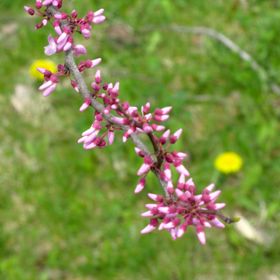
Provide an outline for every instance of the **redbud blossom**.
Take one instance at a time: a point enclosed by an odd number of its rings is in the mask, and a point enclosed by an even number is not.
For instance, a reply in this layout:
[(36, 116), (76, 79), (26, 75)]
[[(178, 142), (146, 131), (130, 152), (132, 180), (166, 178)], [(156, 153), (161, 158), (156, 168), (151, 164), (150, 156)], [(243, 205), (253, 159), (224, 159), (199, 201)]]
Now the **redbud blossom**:
[[(222, 221), (228, 221), (218, 212), (225, 207), (225, 203), (216, 203), (221, 191), (214, 191), (214, 185), (212, 184), (206, 187), (201, 194), (196, 194), (196, 187), (192, 179), (185, 180), (190, 175), (184, 163), (187, 153), (172, 150), (170, 144), (175, 144), (181, 136), (183, 129), (179, 129), (172, 134), (170, 129), (161, 124), (168, 120), (173, 107), (169, 106), (152, 110), (150, 102), (146, 102), (143, 106), (132, 106), (126, 100), (122, 101), (120, 97), (120, 82), (103, 82), (100, 69), (96, 71), (91, 86), (87, 89), (82, 78), (83, 72), (87, 69), (93, 68), (101, 63), (101, 58), (82, 60), (77, 67), (75, 61), (69, 62), (68, 58), (75, 56), (85, 55), (87, 51), (85, 46), (76, 42), (75, 34), (78, 33), (86, 39), (90, 38), (95, 24), (99, 24), (105, 21), (104, 10), (90, 11), (82, 18), (75, 9), (70, 14), (60, 10), (63, 4), (63, 0), (36, 0), (35, 8), (24, 6), (25, 12), (31, 16), (35, 14), (41, 17), (41, 21), (35, 25), (36, 29), (42, 28), (50, 22), (54, 30), (53, 35), (48, 35), (48, 44), (44, 50), (47, 56), (62, 52), (66, 55), (65, 64), (59, 64), (55, 74), (43, 68), (37, 70), (44, 75), (44, 83), (38, 88), (46, 97), (55, 90), (60, 79), (64, 76), (70, 80), (72, 88), (83, 96), (84, 100), (79, 110), (83, 112), (90, 107), (93, 111), (93, 119), (89, 128), (83, 132), (78, 141), (87, 150), (104, 147), (113, 144), (118, 132), (122, 132), (122, 141), (126, 142), (132, 139), (136, 145), (135, 152), (143, 162), (136, 173), (140, 178), (134, 190), (136, 194), (144, 190), (147, 177), (150, 171), (156, 175), (163, 189), (163, 195), (152, 193), (147, 194), (153, 203), (146, 204), (147, 211), (143, 212), (142, 216), (150, 220), (148, 225), (140, 232), (145, 235), (157, 229), (168, 231), (173, 239), (181, 238), (190, 226), (194, 227), (198, 238), (201, 244), (206, 244), (205, 228), (213, 227), (224, 228)], [(141, 141), (142, 136), (150, 140), (152, 152)], [(172, 181), (173, 172), (179, 173), (176, 184)]]
[(24, 10), (30, 15), (33, 16), (35, 14), (35, 10), (32, 8), (28, 6), (24, 6)]

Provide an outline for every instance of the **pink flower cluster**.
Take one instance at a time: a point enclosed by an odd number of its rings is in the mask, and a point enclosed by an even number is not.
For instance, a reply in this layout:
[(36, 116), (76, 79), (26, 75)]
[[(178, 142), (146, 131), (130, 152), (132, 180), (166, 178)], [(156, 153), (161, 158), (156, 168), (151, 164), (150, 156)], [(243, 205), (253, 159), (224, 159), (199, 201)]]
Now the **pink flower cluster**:
[(202, 194), (196, 195), (196, 188), (192, 179), (185, 181), (185, 176), (181, 174), (175, 188), (173, 185), (170, 175), (170, 171), (168, 167), (166, 167), (165, 171), (168, 175), (168, 190), (169, 196), (165, 197), (164, 196), (150, 193), (148, 195), (150, 199), (155, 202), (151, 204), (146, 204), (147, 211), (141, 214), (143, 215), (141, 216), (150, 218), (150, 222), (140, 233), (145, 234), (157, 229), (161, 230), (165, 229), (170, 233), (173, 239), (181, 238), (189, 226), (195, 226), (197, 236), (201, 244), (206, 244), (206, 239), (204, 230), (207, 226), (209, 228), (213, 226), (219, 228), (224, 228), (224, 224), (217, 218), (217, 211), (225, 207), (225, 203), (216, 203), (216, 200), (221, 192), (217, 191), (212, 192), (214, 188), (214, 184), (210, 185), (203, 190)]
[[(144, 234), (159, 229), (166, 229), (174, 239), (181, 237), (187, 230), (189, 226), (195, 227), (198, 238), (201, 244), (205, 244), (206, 240), (204, 231), (206, 227), (214, 227), (223, 228), (224, 224), (218, 219), (221, 218), (224, 222), (228, 221), (218, 212), (226, 205), (222, 203), (215, 203), (221, 191), (213, 191), (214, 185), (210, 185), (203, 190), (202, 194), (196, 194), (196, 187), (191, 179), (185, 180), (191, 175), (183, 163), (188, 154), (183, 152), (173, 151), (169, 148), (176, 143), (182, 134), (182, 128), (173, 132), (165, 127), (164, 123), (168, 120), (172, 107), (157, 108), (152, 111), (149, 101), (140, 108), (131, 105), (126, 101), (121, 101), (119, 97), (120, 87), (119, 82), (113, 83), (103, 82), (100, 70), (97, 70), (89, 92), (83, 94), (78, 78), (70, 80), (71, 69), (66, 65), (59, 65), (57, 73), (52, 73), (45, 69), (38, 69), (44, 76), (44, 83), (38, 88), (46, 97), (55, 90), (61, 76), (65, 76), (69, 78), (72, 86), (76, 92), (80, 92), (85, 98), (80, 108), (81, 113), (91, 106), (94, 108), (93, 120), (91, 125), (82, 135), (78, 142), (83, 144), (84, 149), (102, 148), (113, 144), (116, 132), (123, 131), (122, 139), (125, 143), (128, 139), (137, 137), (141, 134), (146, 136), (152, 144), (154, 152), (150, 154), (143, 145), (136, 145), (135, 150), (137, 155), (144, 161), (137, 172), (139, 180), (134, 192), (139, 194), (145, 187), (148, 173), (152, 172), (156, 174), (164, 190), (164, 195), (148, 194), (149, 198), (153, 200), (153, 204), (146, 204), (147, 211), (141, 215), (150, 219), (149, 224), (140, 232)], [(85, 17), (79, 18), (75, 9), (69, 14), (59, 11), (62, 7), (62, 0), (37, 0), (35, 9), (25, 6), (25, 11), (30, 15), (37, 14), (42, 17), (42, 22), (35, 27), (39, 28), (51, 21), (56, 35), (48, 37), (49, 45), (45, 47), (45, 54), (50, 55), (60, 52), (64, 52), (68, 55), (73, 54), (77, 56), (86, 54), (86, 48), (80, 44), (74, 44), (74, 32), (81, 33), (85, 39), (90, 37), (93, 24), (98, 24), (105, 21), (104, 8), (95, 12), (89, 11)], [(101, 58), (82, 61), (75, 67), (81, 73), (87, 69), (93, 68), (100, 64)], [(179, 180), (175, 186), (172, 179), (174, 171)]]
[[(105, 9), (101, 9), (95, 12), (89, 11), (85, 17), (79, 18), (76, 10), (73, 10), (69, 15), (63, 12), (58, 12), (54, 14), (53, 19), (54, 19), (53, 24), (54, 29), (57, 35), (55, 37), (49, 36), (48, 41), (49, 45), (45, 47), (45, 54), (49, 56), (59, 52), (65, 52), (73, 48), (76, 55), (85, 54), (86, 51), (84, 46), (80, 45), (75, 46), (74, 43), (73, 36), (74, 32), (81, 33), (85, 39), (90, 38), (92, 26), (94, 24), (99, 24), (105, 21), (106, 18), (103, 14)], [(53, 18), (48, 10), (42, 11), (41, 12), (41, 8), (47, 8), (51, 6), (57, 9), (61, 8), (63, 3), (62, 0), (44, 0), (46, 1), (36, 0), (36, 6), (37, 14), (43, 17), (41, 23), (37, 24), (36, 27), (38, 29), (46, 25)], [(36, 13), (34, 8), (25, 5), (24, 9), (29, 15), (33, 15)]]
[(38, 68), (37, 70), (44, 75), (44, 82), (39, 88), (40, 91), (42, 91), (43, 96), (47, 96), (49, 95), (55, 90), (58, 83), (59, 82), (58, 75), (55, 74), (43, 68)]

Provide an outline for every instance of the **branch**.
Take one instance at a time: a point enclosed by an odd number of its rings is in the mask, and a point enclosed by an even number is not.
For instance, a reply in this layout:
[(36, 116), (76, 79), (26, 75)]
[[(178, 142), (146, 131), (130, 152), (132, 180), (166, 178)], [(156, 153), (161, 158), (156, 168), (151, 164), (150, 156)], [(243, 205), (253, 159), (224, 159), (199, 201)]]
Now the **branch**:
[[(44, 68), (38, 68), (39, 73), (44, 74), (44, 82), (39, 88), (44, 96), (50, 95), (56, 88), (61, 76), (72, 76), (71, 85), (83, 97), (84, 102), (80, 108), (82, 112), (91, 105), (95, 110), (94, 119), (91, 127), (84, 132), (78, 142), (83, 144), (84, 149), (91, 149), (112, 144), (114, 140), (114, 133), (118, 130), (124, 131), (123, 139), (124, 143), (130, 137), (137, 148), (136, 153), (144, 160), (137, 173), (140, 178), (134, 192), (139, 194), (145, 187), (147, 174), (151, 171), (156, 175), (165, 193), (165, 196), (149, 192), (148, 197), (154, 202), (144, 205), (148, 210), (140, 215), (149, 219), (149, 224), (141, 231), (142, 235), (157, 230), (166, 229), (174, 239), (181, 238), (189, 226), (195, 226), (197, 236), (201, 244), (206, 244), (205, 227), (212, 227), (223, 228), (224, 224), (219, 219), (225, 222), (232, 221), (221, 215), (220, 210), (225, 207), (225, 203), (215, 203), (221, 192), (220, 190), (213, 191), (216, 185), (210, 184), (200, 194), (196, 195), (196, 187), (192, 178), (186, 179), (191, 175), (182, 162), (187, 155), (183, 152), (169, 151), (170, 145), (175, 144), (182, 134), (182, 128), (173, 133), (162, 125), (157, 125), (167, 120), (172, 107), (156, 108), (152, 113), (149, 102), (142, 106), (140, 113), (137, 107), (131, 105), (127, 102), (121, 102), (119, 98), (119, 82), (107, 84), (102, 82), (101, 73), (98, 69), (95, 75), (94, 81), (91, 85), (93, 91), (89, 89), (81, 73), (88, 68), (93, 68), (101, 62), (101, 58), (83, 61), (77, 66), (73, 55), (86, 54), (86, 48), (82, 45), (74, 45), (73, 36), (75, 32), (81, 33), (85, 38), (89, 38), (92, 25), (102, 23), (106, 18), (103, 14), (105, 9), (100, 9), (95, 12), (89, 11), (85, 17), (79, 18), (76, 10), (72, 10), (71, 15), (58, 11), (62, 6), (64, 0), (37, 0), (36, 5), (36, 11), (31, 7), (25, 5), (24, 9), (31, 16), (36, 13), (42, 17), (42, 21), (36, 25), (37, 30), (51, 21), (58, 37), (48, 36), (49, 45), (45, 47), (46, 56), (63, 51), (65, 55), (64, 65), (59, 65), (56, 74)], [(138, 132), (146, 135), (154, 149), (152, 153), (139, 137)], [(172, 169), (176, 169), (177, 181), (174, 186), (172, 175)], [(153, 133), (165, 131), (159, 137)], [(99, 135), (101, 130), (106, 131)], [(108, 142), (103, 138), (108, 137)], [(109, 112), (115, 112), (115, 116)], [(100, 93), (101, 88), (105, 91)], [(41, 8), (45, 8), (42, 13)]]
[[(78, 85), (80, 94), (82, 95), (84, 99), (90, 99), (92, 107), (97, 111), (102, 114), (105, 119), (109, 122), (116, 125), (121, 126), (122, 130), (126, 131), (130, 128), (127, 126), (118, 124), (113, 120), (113, 116), (109, 114), (103, 114), (104, 106), (93, 98), (87, 86), (85, 81), (76, 64), (72, 50), (70, 50), (65, 53), (65, 64), (74, 78)], [(143, 151), (147, 155), (151, 157), (155, 162), (158, 168), (161, 164), (161, 159), (158, 159), (155, 155), (151, 154), (149, 150), (145, 144), (141, 140), (135, 132), (130, 136), (135, 146)], [(166, 188), (166, 183), (161, 177), (159, 170), (155, 169), (152, 169), (153, 173), (155, 174), (159, 181), (162, 187), (167, 195)], [(159, 149), (153, 138), (153, 136), (147, 134), (152, 144), (156, 155)], [(54, 15), (56, 13), (56, 9), (50, 6), (47, 10)]]
[[(65, 64), (68, 69), (73, 76), (78, 85), (80, 94), (81, 94), (85, 100), (87, 98), (91, 100), (91, 104), (94, 109), (102, 114), (104, 110), (104, 106), (93, 98), (86, 84), (84, 79), (79, 70), (75, 62), (73, 53), (71, 50), (65, 53)], [(150, 156), (157, 164), (158, 160), (155, 155), (151, 154), (149, 150), (145, 144), (144, 144), (136, 133), (131, 134), (131, 138), (136, 147), (142, 150), (145, 154)], [(113, 121), (113, 116), (109, 114), (103, 114), (103, 117), (109, 122), (116, 125), (121, 126), (122, 130), (127, 131), (128, 127), (124, 125), (121, 125)], [(160, 172), (154, 168), (152, 171), (156, 176), (165, 192), (166, 192), (166, 183), (161, 177)], [(154, 149), (158, 149), (155, 145), (154, 141), (151, 140)], [(149, 139), (151, 139), (149, 135)]]
[[(279, 86), (271, 81), (269, 76), (267, 72), (249, 53), (244, 50), (225, 35), (211, 28), (205, 27), (191, 27), (176, 25), (167, 26), (161, 27), (162, 30), (170, 30), (181, 33), (189, 33), (207, 36), (219, 42), (231, 51), (239, 56), (241, 60), (242, 60), (248, 63), (252, 70), (256, 72), (265, 90), (269, 85), (270, 90), (277, 94), (280, 94), (280, 86)], [(152, 28), (148, 27), (147, 29), (149, 30)]]

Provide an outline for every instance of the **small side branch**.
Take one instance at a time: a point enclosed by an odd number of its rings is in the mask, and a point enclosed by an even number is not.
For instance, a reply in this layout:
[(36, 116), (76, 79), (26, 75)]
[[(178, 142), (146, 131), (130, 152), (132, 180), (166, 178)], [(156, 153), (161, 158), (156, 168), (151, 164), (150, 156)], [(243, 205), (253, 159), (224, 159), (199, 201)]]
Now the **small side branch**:
[[(268, 89), (277, 94), (280, 94), (280, 86), (276, 84), (271, 81), (268, 73), (249, 53), (244, 50), (229, 38), (223, 34), (211, 28), (205, 27), (192, 27), (177, 25), (173, 25), (169, 26), (162, 26), (160, 30), (170, 30), (179, 33), (190, 33), (209, 37), (217, 41), (222, 44), (232, 52), (238, 55), (240, 59), (248, 63), (252, 70), (256, 72), (262, 84), (264, 91)], [(144, 30), (149, 30), (152, 28), (148, 26), (148, 28)]]
[[(85, 100), (87, 98), (91, 100), (91, 103), (94, 109), (101, 113), (103, 113), (104, 109), (104, 106), (93, 98), (87, 86), (83, 77), (79, 71), (77, 66), (75, 62), (73, 53), (71, 50), (66, 53), (65, 58), (65, 64), (68, 69), (73, 76), (78, 85), (80, 94), (82, 95)], [(144, 144), (136, 133), (131, 134), (131, 138), (136, 147), (140, 149), (147, 155), (154, 159), (155, 162), (159, 161), (158, 160), (156, 156), (150, 153), (150, 152), (146, 145)], [(156, 170), (152, 170), (157, 177), (164, 191), (166, 191), (166, 183), (161, 177), (160, 173)], [(103, 114), (104, 118), (109, 122), (113, 124), (114, 124), (113, 116), (109, 114)], [(119, 126), (125, 131), (127, 131), (128, 127), (124, 125), (122, 125), (116, 124)], [(155, 150), (156, 150), (155, 144), (153, 141), (152, 144)]]
[(240, 58), (248, 63), (253, 70), (257, 73), (259, 77), (262, 82), (267, 83), (268, 79), (268, 76), (264, 68), (260, 65), (257, 62), (249, 53), (245, 51), (230, 39), (223, 34), (213, 29), (205, 27), (187, 27), (175, 25), (171, 25), (170, 29), (176, 32), (185, 32), (190, 33), (207, 36), (216, 40), (221, 43), (234, 53), (236, 53)]

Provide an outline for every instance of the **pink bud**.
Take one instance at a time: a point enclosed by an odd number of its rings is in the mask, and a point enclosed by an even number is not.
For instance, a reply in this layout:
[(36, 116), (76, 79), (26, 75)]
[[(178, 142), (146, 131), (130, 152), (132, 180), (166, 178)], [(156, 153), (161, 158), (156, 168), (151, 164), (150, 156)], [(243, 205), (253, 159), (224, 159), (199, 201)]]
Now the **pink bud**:
[(82, 112), (86, 110), (91, 104), (91, 100), (88, 98), (86, 98), (84, 102), (81, 106), (80, 108), (80, 112)]
[(42, 1), (40, 0), (36, 0), (36, 8), (39, 9), (42, 7)]
[(89, 38), (91, 34), (89, 29), (85, 28), (81, 28), (81, 32), (84, 37), (84, 38), (88, 39)]
[(143, 105), (141, 109), (142, 113), (143, 114), (148, 114), (150, 110), (150, 106), (151, 107), (149, 102), (147, 102), (144, 106)]
[(92, 68), (98, 65), (98, 63), (99, 65), (102, 60), (101, 58), (96, 58), (98, 59), (91, 60), (91, 64), (90, 68)]
[(92, 133), (85, 138), (84, 141), (85, 144), (89, 144), (93, 142), (97, 137), (100, 131), (99, 129), (95, 130), (94, 129), (93, 133)]
[(204, 189), (208, 190), (210, 192), (215, 188), (215, 184), (211, 184)]
[(164, 167), (164, 174), (167, 181), (171, 180), (171, 174), (170, 165), (167, 163), (165, 163), (163, 169)]
[(151, 194), (153, 193), (148, 193), (148, 197), (152, 200), (156, 201), (157, 202), (162, 202), (163, 201), (163, 197), (161, 195)]
[(156, 115), (165, 115), (169, 114), (172, 109), (172, 108), (170, 105), (169, 107), (165, 107), (160, 109), (156, 109), (155, 112)]
[(178, 198), (179, 198), (184, 195), (184, 192), (177, 188), (175, 191)]
[(83, 148), (87, 150), (95, 148), (97, 145), (93, 142), (89, 144), (84, 144)]
[(48, 39), (49, 45), (44, 48), (45, 50), (45, 54), (49, 56), (55, 53), (56, 53), (57, 49), (57, 46), (55, 41), (53, 37), (52, 36), (48, 36)]
[(44, 68), (38, 67), (37, 70), (44, 75), (52, 76), (51, 75), (52, 73), (48, 70)]
[(152, 124), (151, 126), (153, 130), (158, 132), (161, 131), (162, 131), (166, 128), (164, 126), (155, 124)]
[(72, 40), (68, 40), (64, 46), (63, 49), (64, 53), (65, 52), (71, 49), (72, 45), (72, 41), (71, 43)]
[(144, 163), (143, 163), (139, 169), (137, 173), (138, 176), (141, 176), (145, 174), (150, 170), (151, 166), (151, 165)]
[(153, 130), (151, 126), (149, 124), (145, 123), (144, 123), (142, 128), (145, 133), (149, 133), (153, 132)]
[(185, 175), (183, 174), (181, 174), (178, 181), (177, 188), (182, 189), (184, 188), (185, 182)]
[(156, 115), (152, 118), (154, 118), (154, 120), (159, 122), (163, 122), (169, 119), (169, 115)]
[(72, 10), (71, 15), (72, 18), (76, 18), (78, 15), (77, 11), (76, 10)]
[(56, 20), (57, 21), (54, 21), (53, 25), (55, 30), (58, 35), (61, 35), (62, 33), (61, 27), (60, 26), (60, 22)]
[(76, 56), (78, 56), (86, 54), (86, 52), (87, 52), (85, 47), (83, 45), (79, 44), (77, 45), (75, 45), (73, 49), (75, 57)]
[(71, 80), (71, 85), (77, 93), (78, 91), (79, 93), (79, 90), (77, 82), (73, 80)]
[(98, 84), (102, 83), (101, 82), (101, 71), (99, 70), (98, 69), (95, 75), (95, 82)]
[(94, 17), (92, 21), (94, 24), (99, 24), (103, 23), (106, 19), (106, 17), (102, 15), (100, 16)]
[(141, 230), (141, 234), (146, 234), (151, 232), (155, 230), (156, 228), (156, 226), (154, 226), (150, 224), (148, 225), (143, 229)]
[(44, 90), (49, 87), (53, 84), (53, 82), (49, 80), (49, 81), (43, 83), (39, 88), (39, 90)]
[(210, 200), (213, 201), (215, 201), (221, 193), (221, 192), (222, 191), (218, 190), (214, 192), (213, 192), (208, 196), (210, 196)]
[(196, 233), (199, 240), (202, 245), (205, 245), (206, 243), (206, 238), (205, 234), (204, 229), (203, 227), (198, 225), (196, 228)]
[(218, 228), (223, 228), (226, 226), (216, 218), (214, 218), (214, 219), (209, 222), (214, 226)]
[(170, 208), (168, 207), (159, 207), (158, 210), (162, 213), (166, 214), (170, 213)]
[(120, 84), (118, 81), (114, 86), (111, 91), (111, 93), (116, 94), (119, 92), (119, 88)]
[(117, 124), (124, 125), (128, 124), (129, 122), (127, 119), (113, 116), (112, 119), (113, 122)]
[(30, 15), (33, 16), (35, 14), (35, 10), (32, 8), (28, 6), (24, 6), (24, 10)]
[(96, 17), (102, 15), (104, 13), (104, 9), (103, 8), (101, 9), (97, 10), (99, 11), (94, 12), (94, 16)]
[(69, 16), (65, 13), (55, 13), (54, 16), (55, 19), (63, 20), (67, 18)]
[(134, 127), (135, 126), (131, 127), (124, 133), (123, 138), (123, 142), (125, 143), (132, 133), (133, 134), (135, 132), (136, 128)]
[(47, 25), (48, 21), (47, 19), (43, 19), (42, 21), (42, 25), (45, 26)]
[(145, 204), (145, 206), (147, 209), (152, 210), (153, 208), (157, 208), (157, 204)]
[(187, 187), (195, 187), (194, 183), (192, 178), (188, 179), (188, 181), (186, 183)]
[(114, 141), (114, 134), (115, 136), (114, 131), (110, 130), (108, 132), (108, 139), (109, 145), (112, 145)]
[(226, 205), (225, 203), (215, 203), (215, 210), (219, 210), (223, 209)]
[(179, 238), (183, 236), (183, 235), (186, 231), (188, 224), (187, 223), (183, 223), (179, 228), (177, 232), (177, 237)]
[(174, 192), (174, 188), (173, 184), (171, 180), (170, 179), (167, 183), (167, 184), (166, 188), (169, 194), (173, 194)]
[(64, 32), (58, 37), (57, 42), (57, 44), (61, 44), (61, 43), (66, 41), (68, 36), (69, 35), (65, 32)]
[(134, 149), (137, 155), (141, 157), (144, 157), (145, 155), (145, 154), (142, 150), (137, 147), (134, 148)]
[(182, 174), (187, 177), (190, 175), (187, 169), (183, 166), (181, 162), (175, 162), (174, 165), (176, 169), (179, 174)]
[(155, 215), (151, 212), (153, 211), (147, 211), (141, 214), (142, 217), (151, 217)]
[(134, 193), (135, 191), (135, 195), (136, 194), (140, 192), (144, 189), (146, 183), (146, 179), (145, 178), (141, 178), (138, 183), (136, 187)]
[(180, 129), (178, 130), (174, 133), (174, 134), (170, 136), (170, 142), (171, 144), (175, 144), (180, 137), (182, 133), (182, 131), (184, 130)]
[(136, 111), (137, 113), (138, 108), (134, 106), (130, 106), (127, 111), (128, 114), (131, 115), (133, 115)]
[(96, 129), (92, 126), (81, 134), (83, 135), (81, 136), (87, 136), (94, 132), (95, 130)]
[(55, 90), (56, 86), (56, 84), (53, 84), (47, 88), (43, 91), (43, 96), (47, 97), (48, 96)]
[(181, 160), (185, 159), (187, 156), (187, 154), (186, 153), (178, 152), (173, 152), (172, 155)]
[(166, 130), (168, 131), (165, 131), (163, 135), (161, 136), (159, 140), (162, 145), (163, 145), (167, 142), (167, 138), (168, 139), (170, 134), (170, 130)]
[(44, 0), (42, 4), (45, 6), (52, 4), (53, 0), (45, 0), (45, 2)]

